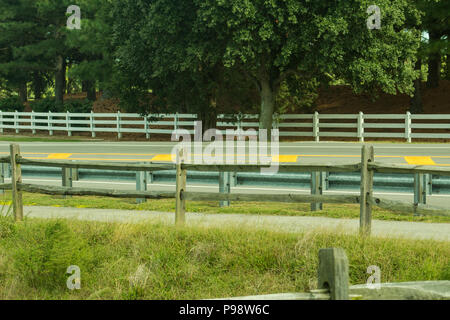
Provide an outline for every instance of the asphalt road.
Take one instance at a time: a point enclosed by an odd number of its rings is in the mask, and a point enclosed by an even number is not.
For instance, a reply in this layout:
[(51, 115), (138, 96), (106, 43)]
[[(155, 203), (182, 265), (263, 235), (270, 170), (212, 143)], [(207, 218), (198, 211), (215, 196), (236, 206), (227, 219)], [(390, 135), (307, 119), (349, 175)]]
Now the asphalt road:
[[(170, 154), (176, 143), (166, 142), (76, 142), (61, 143), (45, 142), (26, 142), (20, 143), (22, 155), (27, 158), (40, 159), (102, 160), (115, 161), (153, 161), (158, 162), (171, 160)], [(297, 143), (279, 143), (280, 162), (291, 162), (314, 163), (320, 162), (347, 163), (359, 162), (362, 143), (324, 142), (317, 143), (311, 142), (301, 142)], [(389, 163), (406, 164), (420, 164), (446, 166), (450, 166), (450, 145), (444, 144), (418, 144), (374, 143), (376, 161)], [(1, 142), (0, 147), (0, 155), (7, 155), (9, 151), (9, 142)], [(239, 153), (236, 148), (234, 154)], [(247, 150), (246, 154), (253, 154)], [(208, 143), (204, 143), (205, 148)], [(196, 153), (193, 148), (192, 153)]]

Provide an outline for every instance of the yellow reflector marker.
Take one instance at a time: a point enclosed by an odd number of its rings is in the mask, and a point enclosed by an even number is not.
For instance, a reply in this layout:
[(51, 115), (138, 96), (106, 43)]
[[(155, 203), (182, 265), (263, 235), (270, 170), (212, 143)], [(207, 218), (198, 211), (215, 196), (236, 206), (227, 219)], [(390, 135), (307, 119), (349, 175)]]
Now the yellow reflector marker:
[(67, 159), (73, 154), (69, 153), (53, 153), (48, 155), (48, 159)]
[(277, 156), (273, 156), (272, 159), (273, 162), (288, 163), (297, 162), (298, 156), (299, 155), (281, 155)]
[(171, 162), (172, 160), (172, 155), (170, 154), (160, 154), (158, 155), (157, 155), (150, 160), (153, 161), (167, 161)]
[(407, 156), (405, 157), (404, 157), (407, 163), (413, 165), (435, 165), (435, 163), (432, 159), (431, 157), (419, 156)]

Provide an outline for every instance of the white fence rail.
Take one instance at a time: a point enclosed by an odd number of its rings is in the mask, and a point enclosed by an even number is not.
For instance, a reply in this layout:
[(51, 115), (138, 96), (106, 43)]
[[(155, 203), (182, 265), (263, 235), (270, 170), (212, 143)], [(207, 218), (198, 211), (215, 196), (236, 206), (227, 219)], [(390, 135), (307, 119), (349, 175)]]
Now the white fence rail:
[[(427, 114), (414, 115), (407, 112), (403, 114), (352, 114), (302, 114), (274, 115), (273, 127), (280, 129), (280, 137), (309, 137), (316, 141), (329, 137), (338, 138), (354, 138), (362, 142), (367, 138), (388, 138), (405, 139), (408, 143), (415, 139), (450, 139), (450, 114)], [(197, 115), (193, 114), (155, 114), (144, 117), (139, 114), (129, 113), (63, 113), (13, 112), (0, 112), (0, 134), (7, 130), (13, 130), (17, 133), (25, 130), (36, 134), (37, 130), (46, 131), (52, 136), (56, 130), (66, 132), (69, 137), (75, 132), (90, 132), (92, 137), (96, 137), (96, 133), (101, 132), (116, 133), (118, 138), (122, 138), (123, 133), (133, 133), (144, 134), (148, 140), (152, 134), (171, 135), (174, 130), (186, 129), (193, 134)], [(241, 114), (236, 116), (222, 115), (218, 116), (216, 125), (218, 129), (258, 129), (258, 115), (249, 115)]]

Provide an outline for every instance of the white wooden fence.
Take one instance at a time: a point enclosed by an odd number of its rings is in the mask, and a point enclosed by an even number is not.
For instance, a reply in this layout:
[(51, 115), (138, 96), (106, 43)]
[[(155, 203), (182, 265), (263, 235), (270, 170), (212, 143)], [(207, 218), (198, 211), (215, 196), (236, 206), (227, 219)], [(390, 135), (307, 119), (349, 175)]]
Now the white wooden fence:
[[(353, 114), (296, 114), (274, 115), (273, 128), (280, 128), (280, 137), (309, 137), (317, 142), (324, 138), (330, 137), (337, 138), (354, 138), (362, 142), (367, 138), (405, 139), (408, 143), (415, 139), (450, 139), (450, 114), (412, 114), (408, 112), (404, 114)], [(0, 112), (0, 134), (6, 129), (13, 130), (17, 133), (24, 130), (31, 131), (34, 135), (38, 130), (46, 131), (51, 135), (56, 131), (65, 131), (69, 137), (74, 132), (90, 132), (93, 138), (99, 132), (116, 133), (118, 138), (122, 138), (122, 133), (136, 133), (145, 134), (148, 140), (152, 134), (171, 135), (174, 130), (181, 129), (186, 129), (193, 134), (197, 114), (153, 114), (146, 118), (139, 114), (129, 113), (62, 113), (12, 112)], [(236, 116), (226, 115), (218, 115), (217, 129), (258, 129), (258, 115), (249, 115), (241, 114)]]

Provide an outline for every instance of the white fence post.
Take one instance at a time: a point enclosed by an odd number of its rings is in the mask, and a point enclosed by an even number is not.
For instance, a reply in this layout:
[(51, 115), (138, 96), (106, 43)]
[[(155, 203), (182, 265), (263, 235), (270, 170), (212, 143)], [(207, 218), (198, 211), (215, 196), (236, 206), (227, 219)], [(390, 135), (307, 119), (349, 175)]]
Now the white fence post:
[(48, 113), (48, 125), (49, 135), (52, 136), (53, 134), (52, 125), (51, 120), (52, 122), (52, 114), (51, 116), (52, 112), (50, 110)]
[(146, 139), (150, 139), (149, 125), (148, 118), (147, 116), (144, 116), (144, 125), (146, 137)]
[(72, 136), (72, 133), (70, 129), (70, 113), (68, 110), (66, 113), (66, 127), (68, 134), (69, 137)]
[(408, 110), (406, 113), (405, 120), (405, 138), (409, 144), (410, 143), (412, 142), (411, 135), (411, 118), (411, 114)]
[(121, 128), (121, 114), (119, 110), (117, 113), (117, 127), (118, 139), (121, 139), (122, 137), (121, 130), (120, 132)]
[(31, 118), (30, 125), (32, 130), (32, 134), (36, 134), (36, 130), (35, 125), (36, 127), (35, 118), (34, 112), (32, 109), (31, 114)]
[(319, 130), (319, 113), (317, 112), (315, 112), (313, 118), (313, 135), (315, 139), (316, 142), (318, 142), (320, 141)]
[(19, 127), (18, 118), (18, 112), (19, 111), (15, 110), (14, 119), (14, 125), (15, 131), (18, 135), (19, 131), (19, 130), (18, 125)]
[(95, 127), (94, 118), (95, 120), (94, 115), (94, 113), (91, 109), (90, 119), (90, 123), (91, 137), (94, 138), (96, 137)]
[(0, 133), (3, 133), (3, 114), (1, 110), (0, 111)]
[(179, 116), (178, 111), (175, 115), (174, 120), (174, 130), (176, 134), (176, 139), (179, 139), (178, 132), (178, 128)]
[(358, 119), (358, 137), (360, 142), (364, 142), (364, 116), (363, 112), (359, 112)]

